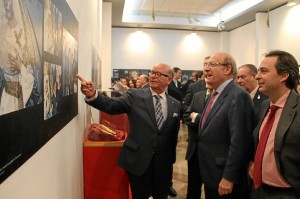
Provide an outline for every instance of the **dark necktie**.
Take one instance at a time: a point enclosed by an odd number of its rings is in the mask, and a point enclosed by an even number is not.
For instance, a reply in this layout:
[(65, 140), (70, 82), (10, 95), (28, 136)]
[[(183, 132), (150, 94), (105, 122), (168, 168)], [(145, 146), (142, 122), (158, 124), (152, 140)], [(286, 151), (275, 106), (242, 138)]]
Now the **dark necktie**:
[(160, 130), (163, 124), (164, 119), (163, 118), (162, 106), (160, 100), (162, 97), (159, 95), (154, 95), (155, 99), (156, 97), (155, 110), (156, 120), (159, 131)]
[(210, 93), (206, 93), (205, 98), (205, 105), (207, 103), (209, 99), (211, 94)]
[(253, 178), (254, 184), (256, 189), (260, 187), (262, 184), (262, 161), (266, 145), (268, 138), (274, 122), (275, 118), (275, 114), (278, 107), (274, 105), (272, 105), (270, 109), (271, 109), (270, 113), (266, 122), (261, 133), (256, 152), (254, 162), (254, 169)]
[(204, 124), (211, 109), (215, 98), (218, 93), (219, 92), (215, 91), (211, 94), (211, 98), (210, 96), (207, 106), (203, 115), (202, 121), (201, 124), (201, 128), (203, 127), (203, 123)]

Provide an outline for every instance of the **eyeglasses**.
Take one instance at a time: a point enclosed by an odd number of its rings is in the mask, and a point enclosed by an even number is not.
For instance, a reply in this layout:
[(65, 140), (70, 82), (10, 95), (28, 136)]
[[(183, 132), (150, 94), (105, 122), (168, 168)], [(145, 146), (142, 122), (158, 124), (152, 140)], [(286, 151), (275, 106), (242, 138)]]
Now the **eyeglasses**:
[(167, 77), (169, 76), (160, 72), (150, 71), (149, 72), (149, 76), (154, 75), (157, 77), (159, 77), (163, 76)]
[(220, 65), (225, 66), (229, 65), (225, 63), (213, 62), (207, 62), (209, 63), (205, 63), (204, 66), (205, 67), (214, 67)]

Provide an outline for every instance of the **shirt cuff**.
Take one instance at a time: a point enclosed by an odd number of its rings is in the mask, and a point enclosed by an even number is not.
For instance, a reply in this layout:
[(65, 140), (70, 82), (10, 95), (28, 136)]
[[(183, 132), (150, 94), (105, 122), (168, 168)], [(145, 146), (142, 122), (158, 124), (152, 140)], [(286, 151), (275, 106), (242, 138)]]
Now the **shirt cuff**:
[(94, 101), (98, 96), (98, 91), (96, 91), (94, 96), (90, 98), (85, 97), (85, 101), (88, 102)]
[(199, 113), (194, 112), (192, 113), (191, 114), (191, 122), (194, 123), (195, 123), (195, 120), (198, 114)]

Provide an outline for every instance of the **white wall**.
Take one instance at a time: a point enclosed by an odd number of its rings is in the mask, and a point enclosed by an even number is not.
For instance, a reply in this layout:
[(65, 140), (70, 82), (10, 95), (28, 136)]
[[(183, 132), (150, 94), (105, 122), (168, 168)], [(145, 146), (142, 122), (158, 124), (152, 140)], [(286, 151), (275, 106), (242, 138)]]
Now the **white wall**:
[(268, 49), (279, 49), (287, 51), (294, 55), (299, 64), (300, 60), (300, 27), (299, 23), (300, 19), (300, 5), (291, 7), (283, 6), (277, 9), (270, 13), (270, 27), (267, 32), (266, 40)]
[[(273, 49), (279, 49), (287, 51), (294, 55), (299, 63), (300, 59), (300, 52), (299, 48), (300, 38), (300, 28), (299, 24), (300, 18), (300, 5), (291, 7), (283, 6), (270, 12), (270, 27), (268, 28), (266, 23), (267, 17), (267, 13), (257, 13), (256, 17), (256, 21), (243, 26), (228, 33), (226, 32), (217, 33), (207, 32), (198, 32), (199, 41), (194, 42), (186, 49), (184, 44), (190, 35), (191, 31), (173, 30), (147, 29), (141, 31), (145, 34), (138, 37), (136, 46), (132, 40), (133, 36), (137, 34), (137, 29), (133, 28), (113, 28), (112, 33), (112, 69), (149, 69), (154, 64), (162, 62), (166, 63), (174, 67), (178, 67), (184, 70), (189, 70), (202, 69), (202, 65), (204, 57), (212, 53), (219, 51), (226, 51), (233, 55), (236, 60), (238, 66), (247, 63), (251, 63), (258, 66), (260, 62), (262, 54)], [(198, 45), (198, 49), (191, 51), (190, 50), (197, 47), (192, 45)]]
[(270, 22), (270, 27), (267, 27), (267, 13), (258, 13), (256, 16), (256, 21), (239, 28), (230, 32), (230, 48), (229, 52), (233, 55), (237, 62), (238, 67), (239, 66), (245, 63), (249, 63), (256, 64), (256, 66), (259, 66), (263, 54), (271, 50), (277, 49), (286, 51), (292, 54), (300, 64), (300, 50), (299, 46), (300, 40), (300, 28), (299, 24), (300, 18), (300, 5), (289, 7), (284, 5), (270, 12), (269, 18)]
[[(87, 122), (86, 111), (86, 105), (83, 100), (83, 95), (79, 92), (78, 107), (79, 114), (65, 127), (59, 132), (35, 154), (7, 179), (0, 185), (0, 198), (5, 199), (84, 199), (83, 188), (83, 178), (82, 143), (84, 131)], [(79, 73), (87, 79), (91, 79), (91, 46), (94, 45), (98, 50), (100, 56), (100, 47), (101, 39), (100, 28), (101, 23), (99, 23), (102, 17), (99, 13), (101, 9), (102, 1), (94, 0), (85, 1), (79, 0), (67, 0), (79, 23), (79, 50), (78, 57)]]
[[(115, 69), (150, 69), (154, 64), (161, 63), (166, 63), (173, 67), (178, 67), (187, 70), (193, 70), (202, 68), (204, 57), (220, 49), (220, 33), (208, 32), (197, 32), (197, 35), (191, 35), (191, 31), (173, 30), (147, 29), (143, 29), (142, 33), (138, 33), (136, 28), (113, 28), (112, 33), (112, 67)], [(134, 36), (136, 36), (137, 40), (133, 40)], [(188, 42), (192, 40), (189, 44)]]
[(229, 50), (230, 48), (230, 54), (235, 58), (237, 66), (239, 66), (245, 64), (255, 64), (256, 59), (255, 56), (256, 43), (255, 34), (255, 23), (253, 22), (230, 32), (230, 45)]

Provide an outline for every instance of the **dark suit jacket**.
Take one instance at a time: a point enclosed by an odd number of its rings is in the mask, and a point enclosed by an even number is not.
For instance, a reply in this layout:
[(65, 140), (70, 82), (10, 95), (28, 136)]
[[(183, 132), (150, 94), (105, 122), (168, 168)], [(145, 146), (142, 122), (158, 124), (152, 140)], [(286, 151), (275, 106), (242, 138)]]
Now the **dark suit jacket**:
[(171, 82), (168, 87), (168, 94), (180, 102), (182, 102), (183, 96), (181, 90), (181, 83), (179, 82), (177, 82), (178, 86), (177, 88), (174, 82), (175, 81), (171, 81)]
[[(288, 183), (300, 194), (300, 157), (299, 153), (300, 149), (300, 96), (296, 92), (292, 90), (288, 97), (288, 98), (283, 109), (281, 117), (280, 117), (275, 136), (274, 150), (276, 163), (279, 170), (281, 174)], [(266, 100), (262, 105), (262, 110), (260, 114), (259, 121), (257, 126), (253, 133), (255, 145), (257, 147), (259, 133), (263, 120), (267, 113), (270, 106), (270, 101)]]
[(119, 157), (118, 164), (128, 172), (134, 175), (139, 176), (143, 175), (147, 168), (148, 168), (154, 154), (156, 155), (156, 160), (161, 162), (159, 171), (165, 168), (167, 173), (172, 168), (172, 164), (176, 161), (176, 151), (177, 137), (180, 124), (179, 116), (180, 112), (180, 103), (173, 98), (167, 95), (168, 111), (168, 115), (161, 130), (158, 129), (155, 117), (155, 113), (152, 94), (151, 93), (150, 88), (147, 89), (130, 89), (122, 96), (118, 98), (111, 98), (104, 96), (99, 93), (98, 97), (93, 101), (87, 103), (100, 110), (109, 114), (116, 114), (127, 113), (130, 125), (130, 133), (125, 141)]
[[(189, 160), (192, 156), (195, 150), (197, 144), (198, 138), (198, 128), (200, 119), (202, 115), (203, 111), (205, 107), (205, 101), (206, 91), (200, 91), (202, 92), (197, 92), (194, 96), (190, 106), (188, 108), (183, 115), (183, 118), (185, 123), (188, 127), (188, 145), (186, 155), (186, 160)], [(194, 122), (195, 123), (191, 122), (190, 114), (193, 112), (199, 113), (198, 114)]]
[(185, 96), (188, 88), (190, 84), (197, 82), (192, 80), (193, 79), (189, 79), (186, 83), (182, 85), (182, 90), (181, 88), (183, 95), (184, 96)]
[(257, 91), (253, 99), (254, 106), (255, 110), (255, 126), (257, 125), (259, 117), (259, 114), (261, 110), (261, 106), (263, 101), (269, 98), (268, 97), (268, 96), (265, 95), (258, 90)]
[(206, 121), (203, 125), (203, 128), (199, 127), (198, 149), (199, 161), (201, 160), (200, 168), (201, 174), (204, 184), (215, 191), (218, 191), (218, 186), (222, 178), (223, 177), (235, 184), (241, 183), (245, 185), (247, 172), (246, 171), (247, 165), (250, 159), (251, 151), (251, 139), (254, 126), (254, 109), (252, 100), (250, 95), (231, 80), (219, 95), (210, 112), (207, 117)]
[(184, 113), (190, 105), (192, 101), (194, 94), (200, 91), (202, 91), (206, 90), (206, 84), (205, 80), (201, 80), (199, 81), (198, 81), (189, 85), (188, 89), (185, 96), (184, 97), (182, 103), (182, 112)]

